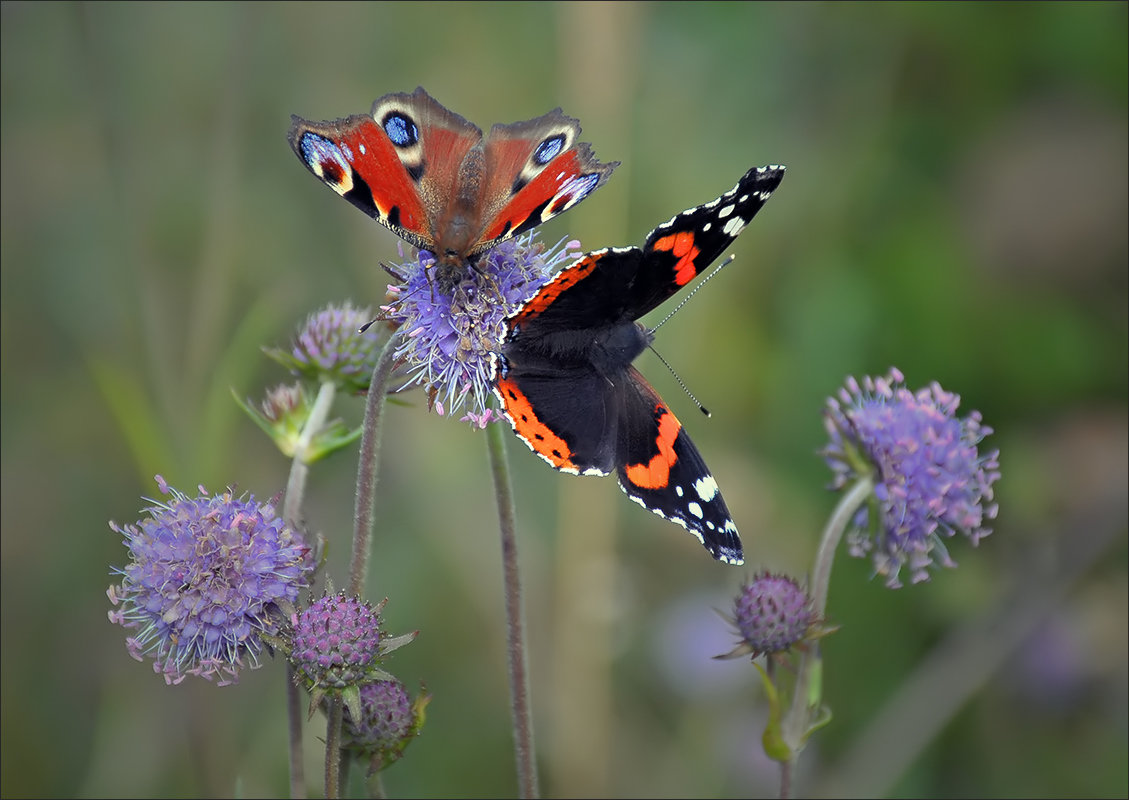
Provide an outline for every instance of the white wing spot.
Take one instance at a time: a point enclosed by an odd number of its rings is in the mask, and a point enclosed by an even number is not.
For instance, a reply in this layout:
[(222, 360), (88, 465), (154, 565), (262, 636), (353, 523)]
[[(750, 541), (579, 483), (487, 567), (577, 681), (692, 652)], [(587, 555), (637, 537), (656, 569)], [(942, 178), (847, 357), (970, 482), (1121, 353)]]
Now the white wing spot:
[(367, 148), (365, 144), (361, 143), (359, 147), (359, 150), (362, 155), (365, 155), (367, 152)]
[(684, 493), (682, 488), (680, 485), (675, 487), (675, 491), (678, 497), (682, 497)]
[(690, 502), (687, 506), (687, 510), (693, 515), (699, 519), (703, 519), (704, 515), (701, 505), (695, 502)]
[(717, 215), (721, 220), (728, 217), (732, 214), (735, 209), (735, 205), (731, 204), (720, 209)]
[(718, 493), (719, 488), (712, 475), (707, 475), (694, 482), (694, 488), (702, 502), (710, 503)]
[(710, 231), (712, 227), (712, 223), (706, 222), (702, 227), (702, 232), (704, 233)]
[(723, 227), (723, 231), (728, 235), (735, 238), (743, 231), (747, 224), (745, 220), (738, 216), (735, 216), (728, 220)]

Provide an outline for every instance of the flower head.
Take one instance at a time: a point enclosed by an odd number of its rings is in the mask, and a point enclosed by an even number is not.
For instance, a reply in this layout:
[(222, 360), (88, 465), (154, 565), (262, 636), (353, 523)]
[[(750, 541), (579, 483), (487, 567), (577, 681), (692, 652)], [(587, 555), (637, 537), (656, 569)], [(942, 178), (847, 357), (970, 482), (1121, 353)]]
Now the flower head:
[(400, 758), (404, 749), (419, 732), (424, 722), (424, 710), (431, 696), (421, 694), (413, 703), (404, 684), (397, 680), (380, 680), (360, 687), (360, 717), (355, 721), (349, 709), (345, 709), (343, 724), (343, 747), (369, 756), (372, 772), (382, 769)]
[(806, 592), (794, 579), (784, 575), (774, 575), (766, 572), (756, 576), (744, 586), (735, 601), (733, 617), (726, 617), (733, 625), (738, 636), (738, 645), (733, 651), (717, 658), (731, 658), (749, 654), (754, 658), (759, 655), (783, 653), (808, 639), (814, 638), (826, 632), (819, 630), (811, 599)]
[(831, 440), (823, 453), (835, 476), (832, 487), (838, 489), (863, 476), (874, 476), (875, 486), (871, 502), (858, 511), (847, 534), (851, 555), (872, 557), (876, 572), (885, 576), (888, 587), (898, 588), (900, 569), (908, 565), (912, 583), (927, 580), (930, 565), (955, 566), (942, 540), (960, 531), (975, 544), (991, 531), (984, 523), (997, 515), (992, 486), (999, 477), (998, 450), (981, 454), (978, 445), (993, 430), (983, 425), (978, 411), (962, 419), (955, 417), (960, 397), (944, 390), (935, 382), (915, 393), (905, 388), (903, 375), (895, 368), (884, 378), (865, 377), (861, 384), (851, 377), (836, 398), (829, 398), (824, 421)]
[(331, 305), (309, 316), (303, 327), (297, 332), (289, 352), (279, 348), (265, 348), (265, 352), (297, 376), (316, 382), (330, 381), (347, 391), (366, 391), (379, 354), (381, 338), (381, 327), (373, 325), (360, 332), (361, 328), (372, 322), (374, 317), (370, 309), (357, 309), (347, 302), (341, 307)]
[(312, 685), (335, 688), (361, 683), (369, 669), (376, 664), (381, 640), (379, 610), (362, 600), (342, 594), (325, 595), (297, 614), (294, 620), (289, 657), (291, 662), (301, 676)]
[(274, 633), (313, 571), (314, 559), (302, 536), (285, 524), (269, 504), (258, 504), (253, 496), (235, 497), (231, 490), (212, 496), (201, 486), (195, 498), (169, 487), (159, 475), (157, 485), (170, 498), (147, 509), (148, 518), (121, 527), (111, 521), (110, 529), (122, 534), (131, 562), (113, 571), (123, 579), (107, 591), (115, 608), (109, 615), (111, 621), (138, 632), (126, 640), (129, 651), (136, 659), (152, 658), (155, 670), (170, 683), (179, 683), (187, 674), (219, 679), (220, 686), (235, 682), (242, 667), (258, 668), (263, 636)]
[(340, 695), (355, 718), (360, 718), (360, 686), (378, 680), (392, 680), (392, 676), (382, 669), (381, 662), (386, 655), (413, 640), (417, 633), (387, 637), (382, 630), (380, 614), (386, 601), (374, 606), (358, 598), (339, 593), (325, 595), (309, 604), (305, 609), (292, 615), (289, 629), (277, 637), (271, 637), (270, 643), (284, 652), (294, 669), (296, 678), (311, 692), (310, 715), (314, 713), (327, 695)]
[(572, 241), (547, 249), (530, 233), (502, 242), (480, 257), (472, 268), (465, 269), (449, 295), (444, 293), (432, 274), (435, 259), (428, 251), (420, 251), (415, 259), (390, 270), (402, 276), (402, 284), (389, 286), (391, 301), (381, 308), (389, 321), (400, 328), (394, 356), (408, 369), (407, 385), (423, 385), (439, 414), (453, 414), (466, 403), (469, 409), (463, 418), (482, 426), (492, 418), (487, 404), (491, 394), (490, 359), (503, 335), (505, 320), (546, 282), (559, 264), (571, 257), (580, 244)]

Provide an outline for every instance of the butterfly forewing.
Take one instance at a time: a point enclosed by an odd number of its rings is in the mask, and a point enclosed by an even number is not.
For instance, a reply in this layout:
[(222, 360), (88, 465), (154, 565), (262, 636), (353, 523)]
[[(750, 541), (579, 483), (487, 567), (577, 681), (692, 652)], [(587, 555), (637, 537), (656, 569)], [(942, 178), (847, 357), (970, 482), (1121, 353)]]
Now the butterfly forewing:
[(767, 201), (782, 179), (785, 171), (783, 167), (770, 166), (750, 169), (732, 189), (713, 201), (680, 213), (651, 232), (644, 245), (645, 267), (633, 287), (629, 302), (631, 317), (639, 318), (669, 298), (712, 264), (733, 242)]

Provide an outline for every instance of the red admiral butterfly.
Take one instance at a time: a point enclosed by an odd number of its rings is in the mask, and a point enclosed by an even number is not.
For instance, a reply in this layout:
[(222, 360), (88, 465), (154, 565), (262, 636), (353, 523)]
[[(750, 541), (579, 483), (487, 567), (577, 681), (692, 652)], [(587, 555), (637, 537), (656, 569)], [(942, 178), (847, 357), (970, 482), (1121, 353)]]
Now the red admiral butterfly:
[(376, 100), (370, 113), (316, 124), (294, 116), (288, 138), (294, 151), (317, 178), (412, 245), (436, 255), (440, 288), (447, 295), (467, 265), (473, 266), (477, 256), (503, 240), (530, 229), (572, 207), (605, 182), (619, 162), (604, 164), (596, 159), (588, 144), (577, 142), (580, 123), (557, 109), (530, 121), (494, 125), (485, 139), (480, 128), (448, 110), (420, 87), (412, 94), (393, 92)]
[(492, 359), (493, 388), (517, 436), (554, 468), (571, 474), (604, 475), (616, 470), (621, 488), (635, 502), (692, 532), (715, 559), (732, 564), (743, 564), (742, 546), (732, 517), (700, 453), (666, 403), (631, 364), (652, 343), (653, 331), (635, 321), (675, 294), (717, 258), (746, 227), (784, 177), (784, 166), (752, 168), (730, 191), (710, 202), (683, 212), (651, 231), (642, 248), (609, 248), (587, 254), (560, 272), (508, 319), (500, 350)]

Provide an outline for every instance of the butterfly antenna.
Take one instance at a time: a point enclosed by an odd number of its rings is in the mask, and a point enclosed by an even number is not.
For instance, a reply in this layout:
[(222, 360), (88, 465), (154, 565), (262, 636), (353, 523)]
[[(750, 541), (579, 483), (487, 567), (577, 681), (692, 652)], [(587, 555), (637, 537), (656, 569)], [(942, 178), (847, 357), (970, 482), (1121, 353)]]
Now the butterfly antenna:
[(659, 359), (667, 368), (674, 377), (678, 384), (693, 402), (706, 417), (710, 417), (711, 415), (707, 408), (703, 406), (689, 389), (685, 383), (673, 368), (659, 352), (652, 346), (648, 344), (648, 347)]
[[(397, 283), (404, 284), (407, 282), (407, 278), (399, 272), (391, 265), (386, 262), (381, 261), (380, 265)], [(387, 311), (381, 310), (374, 318), (363, 325), (358, 330), (359, 333), (364, 333), (374, 324), (378, 322), (387, 320)], [(387, 305), (393, 305), (412, 295), (413, 292), (408, 294), (397, 297)]]
[(689, 294), (685, 297), (659, 322), (649, 331), (653, 334), (656, 331), (680, 310), (706, 283), (716, 275), (725, 267), (735, 259), (735, 255), (731, 254), (724, 261), (719, 264), (698, 283)]

